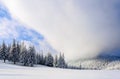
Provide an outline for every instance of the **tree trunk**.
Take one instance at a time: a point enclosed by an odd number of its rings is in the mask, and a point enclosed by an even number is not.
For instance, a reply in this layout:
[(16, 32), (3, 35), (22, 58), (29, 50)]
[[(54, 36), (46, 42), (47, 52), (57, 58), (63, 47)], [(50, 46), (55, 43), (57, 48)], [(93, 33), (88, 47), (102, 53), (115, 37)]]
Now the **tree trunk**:
[(14, 63), (15, 64), (16, 64), (15, 60)]
[(5, 60), (4, 58), (4, 62), (5, 64)]

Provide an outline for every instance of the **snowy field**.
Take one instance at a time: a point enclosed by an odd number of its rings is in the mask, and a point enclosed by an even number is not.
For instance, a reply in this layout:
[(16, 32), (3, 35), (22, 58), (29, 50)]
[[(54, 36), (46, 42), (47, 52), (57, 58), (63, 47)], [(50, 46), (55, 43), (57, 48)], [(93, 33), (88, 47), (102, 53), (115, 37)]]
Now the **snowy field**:
[(1, 63), (0, 61), (0, 79), (120, 79), (120, 71), (118, 70), (76, 70), (66, 69), (52, 68), (43, 66), (29, 67), (20, 66), (9, 64)]

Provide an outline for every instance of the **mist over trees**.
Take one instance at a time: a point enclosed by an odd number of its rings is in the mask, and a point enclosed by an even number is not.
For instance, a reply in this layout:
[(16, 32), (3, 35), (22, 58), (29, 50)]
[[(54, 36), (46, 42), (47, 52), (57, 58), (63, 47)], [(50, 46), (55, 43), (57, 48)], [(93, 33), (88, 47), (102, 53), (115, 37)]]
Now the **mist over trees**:
[(18, 42), (14, 39), (12, 43), (10, 44), (6, 44), (5, 41), (2, 42), (0, 46), (0, 61), (1, 59), (4, 63), (9, 62), (9, 63), (25, 66), (35, 67), (33, 66), (38, 65), (42, 65), (52, 67), (58, 68), (77, 69), (83, 70), (86, 69), (96, 70), (96, 69), (98, 70), (102, 69), (109, 68), (109, 66), (113, 68), (118, 67), (116, 66), (115, 65), (120, 63), (120, 57), (109, 56), (107, 57), (100, 57), (95, 59), (87, 60), (81, 60), (79, 63), (78, 61), (79, 65), (80, 66), (76, 66), (72, 64), (72, 65), (66, 63), (65, 59), (64, 54), (60, 53), (57, 55), (53, 56), (51, 51), (46, 54), (45, 55), (43, 51), (38, 52), (33, 45), (27, 46), (26, 46), (23, 41), (22, 43)]
[(0, 46), (0, 60), (3, 60), (5, 64), (6, 60), (10, 61), (8, 62), (13, 62), (13, 64), (19, 64), (24, 66), (28, 66), (32, 67), (36, 64), (43, 65), (51, 67), (66, 68), (67, 68), (67, 65), (64, 58), (64, 54), (59, 53), (61, 54), (58, 56), (56, 55), (55, 57), (53, 56), (52, 55), (49, 51), (47, 55), (42, 54), (45, 52), (40, 53), (36, 52), (36, 50), (34, 46), (30, 46), (27, 48), (25, 44), (23, 43), (25, 42), (21, 43), (18, 42), (14, 39), (12, 43), (10, 44), (6, 44), (3, 40), (3, 42)]

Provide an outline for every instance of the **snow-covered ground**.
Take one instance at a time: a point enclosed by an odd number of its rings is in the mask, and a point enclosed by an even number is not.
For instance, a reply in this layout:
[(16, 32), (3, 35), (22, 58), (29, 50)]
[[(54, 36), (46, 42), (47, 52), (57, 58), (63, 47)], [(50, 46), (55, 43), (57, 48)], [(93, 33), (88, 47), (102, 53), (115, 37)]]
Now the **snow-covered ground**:
[(118, 70), (76, 70), (66, 69), (52, 68), (43, 66), (29, 67), (20, 66), (16, 65), (1, 63), (1, 60), (0, 62), (0, 79), (120, 79), (120, 71)]
[(87, 69), (98, 70), (120, 70), (120, 57), (112, 56), (105, 57), (107, 56), (103, 57), (89, 59), (86, 59), (80, 60), (69, 62), (69, 65), (72, 65), (83, 68), (83, 69)]

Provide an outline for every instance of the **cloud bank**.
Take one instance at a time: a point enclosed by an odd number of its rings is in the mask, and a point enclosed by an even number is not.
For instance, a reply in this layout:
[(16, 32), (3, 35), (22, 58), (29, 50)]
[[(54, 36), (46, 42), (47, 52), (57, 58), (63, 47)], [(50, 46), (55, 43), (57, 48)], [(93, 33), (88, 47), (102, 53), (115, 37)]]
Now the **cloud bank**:
[(82, 58), (94, 57), (98, 55), (102, 52), (108, 51), (112, 51), (113, 49), (118, 48), (120, 49), (120, 16), (120, 1), (118, 0), (12, 0), (8, 2), (8, 0), (1, 0), (8, 8), (13, 16), (25, 24), (39, 32), (43, 34), (47, 41), (57, 50), (63, 52), (68, 60)]

